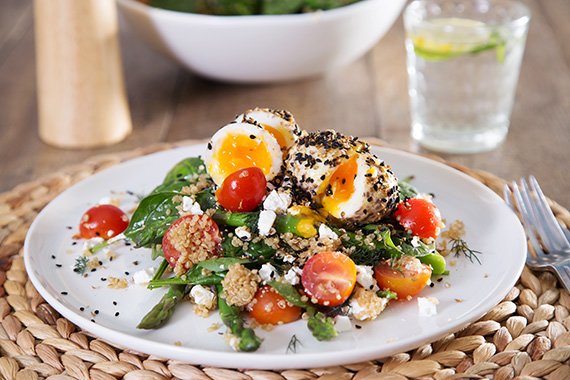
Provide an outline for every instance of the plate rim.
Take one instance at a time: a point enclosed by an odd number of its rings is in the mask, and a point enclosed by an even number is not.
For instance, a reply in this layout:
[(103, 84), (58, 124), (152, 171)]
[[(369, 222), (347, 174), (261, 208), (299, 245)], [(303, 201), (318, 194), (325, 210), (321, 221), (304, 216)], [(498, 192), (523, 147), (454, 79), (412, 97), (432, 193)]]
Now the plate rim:
[[(309, 368), (347, 364), (377, 359), (416, 348), (428, 342), (433, 342), (446, 335), (460, 330), (469, 324), (479, 319), (499, 303), (516, 283), (520, 277), (524, 268), (526, 252), (520, 254), (517, 262), (511, 262), (509, 266), (513, 267), (516, 263), (516, 276), (511, 279), (505, 278), (494, 286), (494, 292), (483, 300), (478, 308), (485, 311), (480, 314), (469, 314), (462, 318), (451, 321), (449, 327), (441, 331), (425, 334), (422, 341), (392, 342), (388, 353), (382, 353), (381, 346), (355, 350), (350, 349), (327, 352), (289, 354), (226, 352), (174, 345), (167, 343), (152, 341), (94, 323), (65, 306), (43, 286), (32, 270), (30, 243), (44, 213), (48, 212), (51, 203), (97, 175), (117, 168), (124, 164), (167, 153), (176, 150), (182, 150), (190, 148), (205, 148), (206, 144), (201, 142), (172, 148), (126, 160), (96, 173), (74, 184), (59, 194), (43, 207), (29, 227), (24, 244), (24, 260), (26, 271), (31, 282), (42, 297), (63, 316), (81, 328), (88, 331), (120, 348), (131, 348), (149, 355), (155, 355), (184, 361), (196, 365), (209, 365), (228, 368), (244, 368), (243, 362), (256, 363), (252, 366), (244, 366), (250, 369), (263, 369), (267, 370)], [(500, 196), (480, 181), (449, 165), (408, 151), (371, 144), (371, 150), (386, 151), (436, 166), (460, 176), (491, 196), (497, 201), (504, 204)], [(512, 213), (513, 219), (516, 223), (519, 237), (526, 245), (526, 236), (518, 218)], [(275, 363), (280, 363), (277, 369)]]

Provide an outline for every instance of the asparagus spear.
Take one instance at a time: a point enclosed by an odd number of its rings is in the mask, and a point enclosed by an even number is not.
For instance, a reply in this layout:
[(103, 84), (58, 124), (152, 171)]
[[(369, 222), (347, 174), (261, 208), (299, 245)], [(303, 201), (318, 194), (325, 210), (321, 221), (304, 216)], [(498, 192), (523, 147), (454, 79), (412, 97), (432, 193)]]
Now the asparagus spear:
[(176, 307), (186, 293), (186, 285), (172, 285), (169, 289), (158, 303), (152, 308), (150, 312), (145, 315), (137, 327), (140, 329), (156, 329), (164, 325), (172, 315)]
[(240, 314), (240, 311), (238, 307), (228, 305), (224, 298), (220, 296), (222, 293), (223, 289), (221, 285), (217, 285), (218, 297), (218, 305), (220, 316), (223, 322), (229, 329), (231, 333), (239, 339), (239, 342), (237, 347), (239, 351), (250, 352), (257, 350), (261, 344), (261, 340), (255, 333), (253, 329), (244, 327), (244, 320)]

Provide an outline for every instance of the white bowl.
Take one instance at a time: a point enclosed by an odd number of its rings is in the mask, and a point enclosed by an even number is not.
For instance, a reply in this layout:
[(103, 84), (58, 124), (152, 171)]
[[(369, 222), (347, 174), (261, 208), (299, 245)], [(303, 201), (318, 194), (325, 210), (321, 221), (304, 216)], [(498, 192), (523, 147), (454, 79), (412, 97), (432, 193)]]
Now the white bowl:
[(404, 6), (405, 0), (366, 0), (333, 10), (311, 13), (287, 15), (216, 16), (176, 12), (151, 7), (134, 0), (118, 0), (119, 7), (128, 21), (146, 41), (196, 73), (213, 79), (236, 82), (266, 82), (290, 80), (313, 76), (352, 62), (361, 56), (373, 46), (391, 26)]

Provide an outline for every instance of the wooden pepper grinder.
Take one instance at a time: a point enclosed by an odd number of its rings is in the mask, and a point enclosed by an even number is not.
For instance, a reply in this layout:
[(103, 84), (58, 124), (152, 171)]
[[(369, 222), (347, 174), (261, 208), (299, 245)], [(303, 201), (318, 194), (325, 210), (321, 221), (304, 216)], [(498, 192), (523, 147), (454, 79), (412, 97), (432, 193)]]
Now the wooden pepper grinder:
[(115, 0), (35, 0), (35, 20), (37, 83), (39, 114), (39, 135), (44, 142), (60, 147), (73, 148), (86, 148), (113, 144), (122, 140), (131, 132), (131, 123), (124, 83), (118, 37), (118, 24)]

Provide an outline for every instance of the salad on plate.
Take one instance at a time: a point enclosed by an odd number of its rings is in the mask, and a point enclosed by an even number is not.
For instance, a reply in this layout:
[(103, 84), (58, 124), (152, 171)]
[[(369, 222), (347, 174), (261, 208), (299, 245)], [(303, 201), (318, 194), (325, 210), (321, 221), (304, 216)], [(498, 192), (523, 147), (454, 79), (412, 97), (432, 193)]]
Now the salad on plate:
[[(176, 164), (150, 194), (141, 197), (131, 217), (115, 205), (97, 205), (86, 211), (81, 220), (78, 237), (90, 240), (88, 256), (105, 248), (126, 241), (138, 248), (149, 248), (157, 267), (134, 274), (134, 283), (147, 285), (149, 289), (167, 289), (163, 297), (142, 319), (137, 327), (141, 329), (156, 329), (166, 324), (180, 302), (192, 302), (195, 315), (207, 316), (216, 310), (227, 328), (225, 339), (235, 351), (256, 351), (262, 343), (255, 328), (271, 329), (302, 319), (316, 340), (327, 341), (352, 328), (352, 324), (378, 319), (391, 302), (408, 302), (416, 298), (420, 314), (436, 314), (437, 298), (417, 297), (435, 276), (447, 275), (445, 253), (466, 253), (470, 259), (477, 258), (461, 238), (463, 224), (456, 222), (441, 235), (444, 222), (431, 195), (418, 192), (406, 179), (398, 181), (388, 164), (371, 152), (367, 143), (332, 130), (309, 132), (300, 129), (289, 112), (257, 108), (247, 111), (216, 132), (208, 143), (205, 157), (189, 157)], [(76, 272), (83, 273), (88, 257), (77, 257)], [(435, 244), (440, 235), (446, 239)]]

